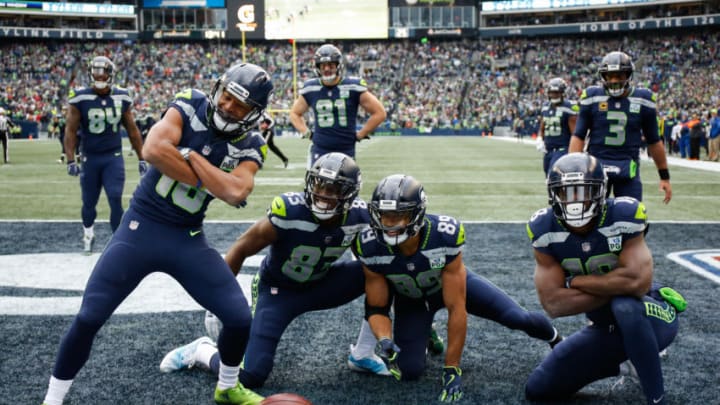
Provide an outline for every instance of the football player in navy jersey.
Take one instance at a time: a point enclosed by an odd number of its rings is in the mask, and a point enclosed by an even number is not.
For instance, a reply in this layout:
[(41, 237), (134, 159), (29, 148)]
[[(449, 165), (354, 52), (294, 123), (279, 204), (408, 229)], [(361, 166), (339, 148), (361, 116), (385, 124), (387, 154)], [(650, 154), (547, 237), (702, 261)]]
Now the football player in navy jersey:
[(589, 383), (619, 374), (622, 369), (638, 377), (648, 404), (663, 404), (665, 396), (659, 353), (672, 342), (678, 331), (677, 313), (683, 311), (688, 304), (676, 291), (653, 282), (653, 259), (644, 238), (647, 218), (644, 203), (630, 197), (606, 198), (607, 177), (599, 160), (585, 153), (571, 153), (559, 159), (551, 169), (547, 180), (550, 206), (535, 213), (527, 224), (527, 231), (532, 243), (535, 259), (535, 284), (542, 305), (552, 318), (585, 313), (591, 324), (565, 338), (530, 375), (525, 390), (527, 398), (534, 401), (549, 401), (566, 400)]
[[(104, 56), (95, 56), (87, 69), (91, 86), (72, 89), (69, 95), (64, 141), (64, 150), (67, 160), (67, 173), (72, 176), (80, 176), (82, 205), (81, 212), (83, 228), (83, 247), (86, 254), (91, 252), (94, 239), (94, 223), (97, 215), (96, 206), (104, 188), (110, 208), (110, 226), (114, 233), (118, 227), (123, 214), (122, 197), (125, 180), (124, 161), (122, 155), (122, 139), (120, 131), (121, 124), (126, 128), (132, 148), (137, 152), (139, 161), (138, 168), (141, 176), (147, 171), (147, 165), (141, 153), (142, 143), (140, 132), (135, 122), (132, 110), (133, 101), (127, 90), (113, 85), (116, 68), (110, 59)], [(78, 142), (78, 130), (81, 130), (83, 140), (79, 147), (82, 153), (82, 165), (75, 161), (75, 153)]]
[(220, 374), (214, 396), (215, 402), (226, 404), (258, 404), (263, 398), (238, 383), (239, 367), (249, 334), (251, 318), (250, 309), (240, 287), (222, 256), (210, 246), (203, 233), (203, 219), (209, 203), (214, 197), (236, 207), (244, 205), (254, 186), (254, 176), (261, 167), (266, 156), (266, 146), (259, 133), (249, 133), (266, 108), (273, 86), (266, 71), (255, 65), (242, 63), (232, 66), (217, 80), (209, 97), (199, 90), (191, 89), (178, 93), (158, 123), (152, 127), (142, 151), (143, 155), (152, 166), (142, 178), (118, 227), (96, 264), (88, 280), (79, 312), (61, 342), (45, 401), (47, 405), (61, 404), (73, 380), (88, 358), (95, 335), (115, 310), (148, 274), (159, 270), (173, 277), (198, 303), (218, 316), (225, 326), (219, 334)]
[(549, 80), (546, 90), (549, 101), (542, 106), (539, 127), (538, 151), (544, 152), (543, 161), (543, 169), (546, 177), (549, 169), (556, 160), (567, 153), (570, 140), (574, 130), (579, 108), (576, 103), (564, 99), (567, 89), (567, 85), (564, 79), (556, 77)]
[[(237, 274), (247, 258), (269, 246), (269, 252), (262, 262), (253, 282), (253, 324), (240, 375), (241, 382), (247, 387), (257, 387), (263, 385), (272, 370), (276, 349), (283, 333), (292, 320), (307, 312), (334, 308), (350, 302), (364, 293), (364, 275), (359, 261), (340, 259), (352, 244), (360, 231), (368, 227), (369, 221), (366, 203), (357, 197), (361, 186), (361, 177), (359, 168), (352, 158), (338, 151), (320, 157), (307, 172), (304, 193), (289, 192), (274, 198), (266, 216), (259, 220), (237, 239), (225, 257), (232, 271)], [(218, 355), (211, 338), (203, 337), (167, 353), (160, 365), (161, 372), (169, 372), (191, 367), (197, 364), (218, 373)], [(385, 363), (373, 352), (377, 342), (366, 322), (361, 329), (357, 345), (353, 346), (348, 362), (356, 370), (389, 376)], [(208, 331), (212, 338), (213, 325), (208, 325)]]
[[(580, 152), (586, 150), (602, 162), (608, 174), (608, 193), (612, 192), (615, 197), (630, 196), (642, 202), (642, 186), (639, 168), (639, 152), (643, 144), (643, 137), (647, 144), (648, 153), (654, 161), (660, 177), (660, 190), (664, 192), (664, 203), (670, 203), (672, 192), (664, 145), (658, 134), (656, 99), (656, 95), (648, 89), (630, 86), (635, 66), (630, 58), (626, 53), (616, 51), (608, 54), (603, 58), (598, 69), (603, 85), (589, 87), (583, 91), (580, 100), (580, 108), (573, 136), (570, 141), (569, 152)], [(589, 136), (588, 145), (585, 149), (585, 141)]]
[[(553, 346), (562, 339), (546, 317), (541, 312), (529, 312), (520, 306), (503, 291), (483, 277), (465, 268), (462, 255), (465, 239), (464, 226), (453, 217), (441, 215), (426, 215), (426, 196), (422, 185), (413, 177), (399, 174), (383, 178), (375, 189), (369, 205), (371, 228), (363, 232), (357, 240), (356, 250), (365, 272), (366, 316), (377, 339), (381, 357), (387, 362), (389, 370), (397, 379), (410, 380), (418, 379), (424, 372), (426, 360), (426, 346), (434, 315), (440, 308), (447, 308), (448, 313), (446, 354), (442, 375), (442, 389), (439, 399), (444, 402), (454, 402), (462, 397), (461, 369), (460, 365), (466, 334), (468, 313), (495, 321), (509, 328), (523, 330), (530, 336), (547, 341)], [(395, 311), (394, 327), (390, 318), (391, 305)]]
[[(381, 102), (368, 90), (366, 80), (355, 77), (344, 77), (344, 65), (343, 56), (338, 48), (330, 44), (325, 44), (318, 48), (314, 56), (315, 71), (318, 77), (305, 82), (290, 111), (290, 120), (295, 129), (306, 138), (310, 138), (311, 143), (308, 168), (321, 156), (329, 152), (341, 152), (355, 158), (355, 143), (367, 138), (386, 119), (386, 112)], [(360, 106), (370, 115), (360, 130), (356, 130), (357, 117)], [(310, 129), (302, 116), (312, 107), (314, 117), (314, 128)]]

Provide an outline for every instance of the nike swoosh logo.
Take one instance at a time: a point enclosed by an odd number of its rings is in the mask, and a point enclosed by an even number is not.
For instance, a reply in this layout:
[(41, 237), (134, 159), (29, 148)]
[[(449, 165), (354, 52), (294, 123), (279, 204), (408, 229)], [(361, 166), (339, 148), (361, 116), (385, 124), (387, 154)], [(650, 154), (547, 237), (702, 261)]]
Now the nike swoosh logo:
[(660, 403), (663, 400), (664, 396), (663, 394), (661, 397), (657, 399), (653, 399), (653, 403), (658, 404), (656, 403)]
[(192, 230), (190, 231), (189, 232), (190, 236), (193, 237), (201, 233), (203, 231), (201, 230)]

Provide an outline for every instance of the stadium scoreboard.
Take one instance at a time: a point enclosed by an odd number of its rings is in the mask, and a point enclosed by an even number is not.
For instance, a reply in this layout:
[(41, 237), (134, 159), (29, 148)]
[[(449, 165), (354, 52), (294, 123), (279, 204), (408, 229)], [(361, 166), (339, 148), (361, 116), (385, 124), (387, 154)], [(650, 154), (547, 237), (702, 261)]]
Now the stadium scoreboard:
[(101, 3), (102, 4), (90, 3), (71, 3), (37, 2), (13, 1), (11, 2), (0, 2), (0, 11), (7, 12), (17, 11), (17, 12), (30, 14), (35, 13), (51, 13), (73, 15), (104, 15), (127, 16), (135, 17), (136, 11), (134, 5), (124, 5)]

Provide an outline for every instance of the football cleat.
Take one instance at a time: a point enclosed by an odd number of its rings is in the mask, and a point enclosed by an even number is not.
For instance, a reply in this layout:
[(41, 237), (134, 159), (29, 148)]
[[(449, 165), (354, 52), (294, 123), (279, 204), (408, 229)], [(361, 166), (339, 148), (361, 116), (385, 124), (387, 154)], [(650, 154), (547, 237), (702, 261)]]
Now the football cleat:
[(619, 390), (623, 386), (627, 383), (632, 383), (636, 385), (640, 384), (639, 378), (636, 370), (634, 366), (628, 359), (619, 365), (619, 372), (617, 380), (613, 383), (610, 389), (611, 392)]
[(216, 403), (221, 404), (252, 405), (259, 405), (264, 399), (264, 397), (246, 388), (239, 382), (234, 387), (223, 390), (217, 387), (215, 388), (214, 399)]
[(434, 326), (431, 329), (431, 333), (427, 343), (427, 349), (431, 354), (436, 355), (442, 354), (444, 350), (444, 342), (441, 336), (439, 336)]
[(84, 235), (83, 238), (83, 252), (87, 254), (89, 254), (92, 252), (92, 248), (94, 244), (95, 237), (92, 235)]
[(186, 345), (177, 348), (169, 352), (163, 359), (160, 364), (160, 371), (166, 373), (177, 371), (183, 369), (189, 369), (193, 367), (196, 361), (196, 353), (200, 344), (209, 344), (214, 346), (213, 341), (208, 337), (203, 336)]
[(391, 375), (382, 359), (374, 353), (371, 356), (362, 358), (355, 358), (352, 354), (355, 345), (351, 345), (351, 352), (348, 357), (348, 367), (352, 370), (358, 372), (375, 374), (385, 376), (389, 376)]

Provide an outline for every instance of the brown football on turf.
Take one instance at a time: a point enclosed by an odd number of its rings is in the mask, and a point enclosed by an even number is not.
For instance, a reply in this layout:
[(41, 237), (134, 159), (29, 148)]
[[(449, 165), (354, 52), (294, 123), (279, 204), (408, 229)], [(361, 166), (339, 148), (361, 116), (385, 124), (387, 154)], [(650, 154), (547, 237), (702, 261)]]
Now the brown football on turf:
[(279, 393), (266, 397), (259, 405), (312, 405), (312, 403), (307, 399), (297, 394), (291, 393)]

